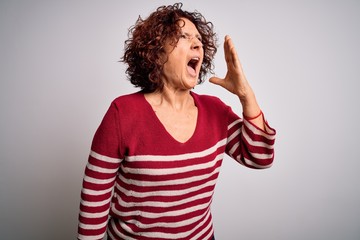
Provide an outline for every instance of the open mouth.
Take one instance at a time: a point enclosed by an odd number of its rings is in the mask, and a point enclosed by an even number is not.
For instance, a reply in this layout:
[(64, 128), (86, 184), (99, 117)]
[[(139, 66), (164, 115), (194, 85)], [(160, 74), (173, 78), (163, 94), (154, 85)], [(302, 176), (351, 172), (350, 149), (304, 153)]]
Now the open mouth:
[(198, 57), (194, 57), (192, 58), (191, 58), (187, 65), (190, 67), (196, 72), (196, 69), (200, 60), (200, 58)]

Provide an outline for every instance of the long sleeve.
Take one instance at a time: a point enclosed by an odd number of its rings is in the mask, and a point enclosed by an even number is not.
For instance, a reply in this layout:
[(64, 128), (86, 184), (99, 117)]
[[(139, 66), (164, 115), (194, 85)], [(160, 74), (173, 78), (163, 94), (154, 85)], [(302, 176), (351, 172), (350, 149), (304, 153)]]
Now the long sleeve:
[(120, 154), (120, 146), (121, 142), (118, 119), (118, 113), (115, 106), (111, 105), (104, 117), (94, 136), (88, 161), (85, 170), (81, 194), (80, 211), (79, 216), (78, 235), (78, 239), (103, 239), (106, 231), (109, 212), (111, 199), (115, 181), (122, 157)]
[(274, 148), (276, 131), (268, 125), (264, 118), (265, 126), (265, 132), (253, 124), (249, 121), (242, 119), (236, 118), (236, 115), (230, 112), (228, 129), (228, 141), (226, 149), (227, 154), (243, 165), (249, 167), (249, 168), (262, 169), (271, 167), (274, 157)]

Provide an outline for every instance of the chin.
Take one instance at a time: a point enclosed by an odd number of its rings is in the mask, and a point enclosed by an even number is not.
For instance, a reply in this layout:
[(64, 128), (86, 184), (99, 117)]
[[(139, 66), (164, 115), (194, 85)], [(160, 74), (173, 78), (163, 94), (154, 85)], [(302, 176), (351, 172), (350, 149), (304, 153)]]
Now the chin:
[(184, 86), (185, 88), (190, 90), (196, 87), (197, 83), (197, 81), (193, 82), (189, 83), (189, 81), (186, 85), (185, 83)]
[(196, 77), (197, 78), (192, 78), (187, 81), (187, 83), (186, 81), (184, 85), (187, 86), (187, 87), (192, 89), (193, 88), (197, 85), (198, 85), (198, 78)]

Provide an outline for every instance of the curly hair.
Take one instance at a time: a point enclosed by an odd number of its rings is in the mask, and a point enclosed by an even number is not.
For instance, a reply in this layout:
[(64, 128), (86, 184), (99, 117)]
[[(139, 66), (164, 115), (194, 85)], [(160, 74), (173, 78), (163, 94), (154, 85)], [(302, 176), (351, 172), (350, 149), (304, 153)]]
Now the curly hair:
[(145, 21), (139, 16), (135, 24), (129, 28), (128, 38), (125, 42), (124, 56), (120, 60), (127, 64), (126, 73), (130, 81), (135, 87), (139, 87), (146, 92), (152, 92), (163, 89), (164, 84), (160, 77), (164, 63), (161, 57), (165, 52), (164, 47), (167, 40), (175, 47), (180, 38), (182, 25), (178, 25), (181, 18), (185, 18), (189, 20), (194, 24), (201, 35), (204, 53), (204, 56), (199, 75), (198, 84), (204, 82), (205, 76), (209, 73), (213, 73), (214, 66), (213, 62), (214, 56), (217, 50), (217, 37), (213, 30), (213, 24), (205, 19), (198, 11), (190, 12), (182, 10), (182, 3), (176, 3), (172, 5), (158, 7)]

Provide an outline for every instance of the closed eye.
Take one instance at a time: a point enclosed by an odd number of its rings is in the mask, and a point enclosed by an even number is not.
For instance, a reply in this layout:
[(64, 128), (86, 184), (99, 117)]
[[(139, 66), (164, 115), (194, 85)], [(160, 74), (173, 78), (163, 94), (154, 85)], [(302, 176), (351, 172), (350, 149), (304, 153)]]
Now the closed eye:
[(186, 33), (182, 33), (180, 36), (180, 38), (191, 40), (195, 37), (202, 43), (202, 39), (200, 35), (191, 36), (190, 34)]

